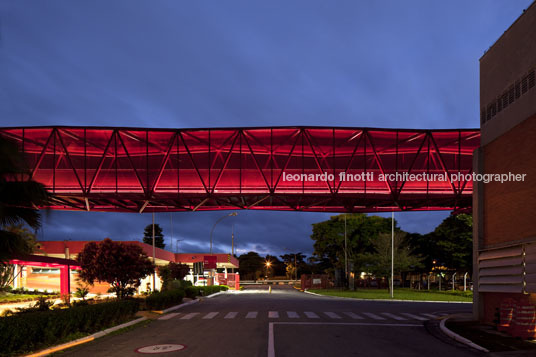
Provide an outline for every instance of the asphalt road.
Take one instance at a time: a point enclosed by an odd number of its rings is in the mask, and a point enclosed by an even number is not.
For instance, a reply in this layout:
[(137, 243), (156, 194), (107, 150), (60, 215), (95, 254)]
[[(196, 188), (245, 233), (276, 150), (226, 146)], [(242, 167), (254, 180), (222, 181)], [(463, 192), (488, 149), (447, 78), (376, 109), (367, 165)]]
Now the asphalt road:
[(170, 352), (167, 346), (153, 351), (166, 356), (278, 356), (435, 356), (475, 356), (479, 354), (471, 350), (457, 346), (435, 337), (427, 327), (430, 319), (443, 314), (471, 311), (471, 304), (365, 301), (315, 296), (287, 288), (276, 287), (270, 295), (266, 290), (261, 291), (249, 289), (238, 293), (227, 293), (192, 304), (142, 326), (118, 335), (104, 337), (92, 342), (64, 351), (60, 356), (142, 356), (136, 350), (145, 346), (179, 344), (185, 346), (182, 350)]

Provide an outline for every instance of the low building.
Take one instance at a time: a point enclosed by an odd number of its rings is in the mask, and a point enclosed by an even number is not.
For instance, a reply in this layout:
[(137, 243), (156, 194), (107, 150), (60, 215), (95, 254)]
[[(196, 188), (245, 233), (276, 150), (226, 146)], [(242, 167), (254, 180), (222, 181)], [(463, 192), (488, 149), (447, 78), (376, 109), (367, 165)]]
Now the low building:
[[(15, 288), (24, 287), (24, 288), (47, 291), (60, 291), (60, 268), (38, 264), (32, 265), (31, 261), (26, 261), (24, 266), (15, 269), (19, 273), (14, 283)], [(162, 266), (172, 262), (186, 264), (190, 267), (190, 273), (185, 279), (196, 283), (198, 278), (202, 281), (206, 281), (208, 271), (200, 276), (193, 276), (193, 266), (195, 262), (204, 262), (209, 253), (175, 253), (159, 248), (155, 248), (155, 266)], [(89, 241), (40, 241), (37, 247), (39, 251), (35, 254), (54, 258), (75, 259)], [(229, 274), (234, 274), (239, 266), (238, 259), (228, 254), (217, 253), (211, 255), (215, 257), (216, 263), (216, 284), (225, 284)], [(153, 255), (153, 246), (137, 241), (122, 241), (121, 243), (140, 246), (151, 259)], [(78, 280), (78, 270), (70, 270), (70, 292), (75, 291), (81, 284)], [(96, 282), (90, 289), (90, 293), (96, 293), (106, 294), (109, 288), (109, 284)], [(152, 290), (152, 275), (142, 280), (138, 292)], [(162, 283), (157, 274), (156, 289), (160, 290)]]

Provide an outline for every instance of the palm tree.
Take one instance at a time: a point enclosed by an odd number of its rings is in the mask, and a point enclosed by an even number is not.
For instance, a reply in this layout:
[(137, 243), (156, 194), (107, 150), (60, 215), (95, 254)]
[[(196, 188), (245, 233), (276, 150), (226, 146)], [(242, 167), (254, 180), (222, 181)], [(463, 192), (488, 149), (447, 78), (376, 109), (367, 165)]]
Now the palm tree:
[(33, 247), (19, 231), (9, 228), (13, 226), (24, 224), (36, 230), (40, 227), (40, 213), (37, 207), (47, 205), (51, 197), (42, 184), (32, 180), (23, 155), (16, 144), (0, 136), (0, 265), (5, 264), (9, 258), (15, 254), (28, 253), (32, 252)]

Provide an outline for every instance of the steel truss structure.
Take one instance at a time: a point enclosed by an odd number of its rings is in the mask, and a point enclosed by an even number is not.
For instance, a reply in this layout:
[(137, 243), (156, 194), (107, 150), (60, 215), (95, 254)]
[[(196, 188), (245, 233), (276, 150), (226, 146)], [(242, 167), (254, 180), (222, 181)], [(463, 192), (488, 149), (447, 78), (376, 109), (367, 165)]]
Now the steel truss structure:
[[(0, 135), (17, 142), (27, 158), (31, 177), (45, 185), (54, 195), (51, 209), (101, 211), (146, 212), (242, 209), (344, 212), (370, 212), (412, 210), (462, 210), (472, 205), (472, 180), (464, 175), (472, 173), (472, 153), (480, 144), (479, 129), (443, 130), (425, 130), (307, 127), (193, 129), (164, 129), (73, 127), (50, 127), (0, 128)], [(459, 173), (464, 177), (451, 177)]]

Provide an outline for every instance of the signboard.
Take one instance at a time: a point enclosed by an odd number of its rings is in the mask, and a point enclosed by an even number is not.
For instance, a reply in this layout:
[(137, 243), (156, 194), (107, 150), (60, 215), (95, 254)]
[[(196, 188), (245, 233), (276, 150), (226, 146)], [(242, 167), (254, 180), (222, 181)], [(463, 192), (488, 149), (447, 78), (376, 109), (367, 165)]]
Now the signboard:
[(317, 285), (321, 284), (321, 279), (314, 278), (312, 283), (314, 284), (312, 285)]
[(217, 263), (217, 257), (215, 256), (204, 256), (204, 268), (207, 269), (216, 269), (217, 266), (216, 261)]
[(160, 354), (174, 351), (178, 351), (182, 350), (186, 348), (186, 346), (181, 344), (161, 344), (159, 345), (155, 345), (142, 347), (135, 350), (135, 352), (143, 354)]

